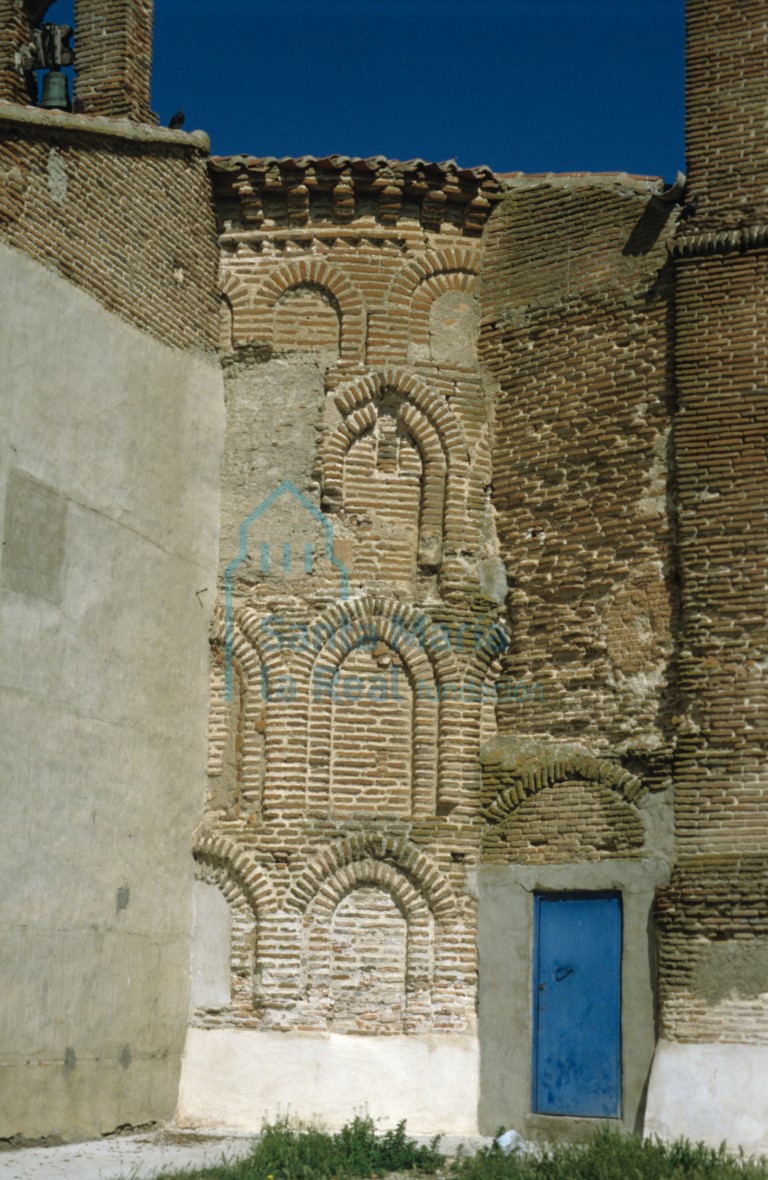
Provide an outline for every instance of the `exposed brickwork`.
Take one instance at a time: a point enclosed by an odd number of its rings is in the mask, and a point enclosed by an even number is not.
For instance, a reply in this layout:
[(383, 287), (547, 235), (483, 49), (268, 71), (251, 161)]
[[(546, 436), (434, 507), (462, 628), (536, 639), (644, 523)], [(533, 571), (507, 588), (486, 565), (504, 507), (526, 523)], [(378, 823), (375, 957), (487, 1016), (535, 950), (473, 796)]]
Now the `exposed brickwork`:
[(154, 0), (75, 0), (75, 67), (76, 71), (75, 96), (82, 101), (86, 114), (128, 118), (140, 122), (158, 122), (149, 107)]
[[(767, 264), (765, 225), (768, 148), (765, 133), (768, 33), (764, 4), (703, 0), (689, 4), (687, 97), (690, 207), (673, 245), (676, 286), (675, 356), (679, 411), (675, 427), (682, 605), (678, 662), (679, 709), (674, 769), (676, 826), (680, 862), (669, 890), (660, 896), (662, 1020), (667, 1036), (684, 1040), (768, 1042), (768, 977), (744, 995), (745, 967), (738, 957), (742, 943), (756, 948), (766, 929), (766, 838), (768, 834), (768, 628), (765, 615), (768, 532), (765, 510), (768, 429)], [(718, 962), (719, 996), (700, 984), (705, 965)]]
[[(584, 741), (595, 750), (640, 766), (656, 786), (669, 775), (672, 732), (671, 669), (676, 591), (668, 515), (669, 439), (673, 395), (670, 344), (672, 286), (665, 270), (665, 241), (674, 225), (674, 210), (649, 199), (649, 183), (620, 178), (564, 180), (516, 182), (489, 225), (482, 289), (481, 356), (502, 387), (495, 415), (493, 493), (504, 560), (513, 585), (510, 616), (512, 640), (504, 671), (514, 683), (530, 673), (544, 692), (525, 732)], [(520, 732), (514, 704), (499, 709), (502, 730)]]
[[(218, 203), (225, 229), (234, 229), (236, 239), (242, 240), (242, 233), (265, 227), (289, 232), (310, 224), (327, 232), (330, 226), (362, 222), (370, 232), (374, 225), (383, 230), (408, 224), (436, 233), (442, 229), (475, 237), (480, 234), (502, 185), (488, 168), (461, 169), (453, 162), (436, 164), (417, 159), (405, 162), (390, 161), (381, 156), (364, 159), (341, 156), (284, 158), (240, 156), (221, 158), (213, 162), (219, 177), (217, 185)], [(379, 234), (383, 242), (389, 235)]]
[(522, 801), (501, 824), (488, 829), (484, 842), (484, 860), (488, 863), (563, 863), (603, 859), (607, 857), (638, 855), (643, 850), (644, 838), (643, 824), (635, 808), (619, 799), (607, 788), (595, 783), (565, 781), (550, 789)]
[(696, 232), (722, 230), (766, 221), (768, 217), (768, 144), (765, 133), (768, 105), (765, 82), (768, 71), (768, 31), (763, 0), (741, 0), (736, 5), (727, 0), (689, 0), (687, 13), (686, 74), (686, 134), (689, 199), (699, 199), (692, 225)]
[(765, 589), (768, 570), (768, 525), (765, 514), (765, 488), (768, 475), (768, 254), (759, 252), (678, 262), (677, 369), (681, 413), (675, 430), (680, 504), (680, 550), (683, 573), (683, 638), (680, 657), (680, 684), (684, 714), (676, 764), (678, 831), (682, 856), (707, 852), (754, 853), (763, 852), (768, 834), (768, 687), (763, 661), (768, 653), (768, 625), (765, 614)]
[[(713, 856), (689, 861), (675, 870), (670, 886), (660, 890), (657, 902), (657, 921), (661, 935), (659, 969), (663, 1036), (686, 1041), (726, 1041), (768, 1043), (768, 972), (764, 967), (752, 978), (733, 954), (733, 948), (747, 949), (753, 958), (768, 939), (768, 867), (765, 856), (740, 858), (737, 862)], [(703, 984), (702, 965), (714, 952), (726, 953), (720, 973), (722, 997), (716, 1003)]]
[[(335, 548), (349, 570), (350, 600), (339, 603), (339, 574), (319, 561), (303, 583), (248, 567), (236, 586), (233, 701), (226, 703), (223, 669), (227, 625), (222, 613), (214, 639), (216, 692), (212, 715), (210, 831), (221, 832), (264, 867), (279, 899), (274, 913), (260, 911), (256, 999), (251, 1003), (235, 981), (231, 1011), (198, 1013), (197, 1020), (208, 1026), (231, 1022), (252, 1027), (379, 1033), (469, 1031), (475, 1026), (475, 902), (465, 890), (467, 868), (478, 859), (478, 838), (471, 818), (480, 794), (477, 759), (482, 728), (496, 729), (491, 699), (503, 640), (499, 607), (481, 596), (476, 564), (494, 542), (487, 522), (488, 403), (471, 344), (458, 356), (444, 343), (453, 321), (471, 306), (481, 252), (460, 231), (484, 186), (499, 191), (488, 175), (343, 161), (296, 165), (226, 162), (215, 164), (217, 197), (224, 227), (225, 342), (262, 366), (272, 357), (317, 354), (326, 390), (325, 424), (308, 465), (315, 483), (302, 488), (333, 520)], [(275, 647), (263, 623), (268, 610), (309, 641)], [(224, 494), (243, 516), (254, 506), (239, 487), (224, 483)], [(464, 307), (446, 309), (437, 323), (431, 307), (456, 292)], [(423, 177), (452, 190), (438, 202)], [(233, 940), (233, 980), (243, 955)]]
[(30, 25), (25, 5), (23, 0), (0, 0), (0, 101), (16, 103), (29, 103), (33, 98), (29, 81), (17, 67), (17, 56), (25, 45), (30, 42)]
[[(479, 863), (545, 865), (654, 856), (670, 842), (650, 792), (674, 788), (678, 868), (658, 903), (662, 1032), (679, 1040), (768, 1041), (767, 981), (739, 971), (741, 947), (768, 946), (765, 852), (768, 824), (767, 630), (768, 244), (768, 26), (759, 0), (690, 0), (688, 56), (688, 206), (683, 217), (655, 179), (620, 175), (523, 177), (416, 160), (233, 157), (205, 163), (200, 141), (148, 127), (152, 0), (76, 0), (76, 92), (85, 116), (36, 113), (12, 58), (30, 31), (20, 0), (0, 3), (0, 231), (8, 244), (53, 268), (135, 326), (180, 349), (221, 348), (229, 389), (219, 601), (211, 642), (210, 791), (195, 850), (198, 875), (221, 890), (232, 914), (230, 1003), (194, 1013), (198, 1026), (367, 1034), (473, 1033), (476, 1019), (476, 901), (472, 871)], [(289, 478), (274, 506), (283, 516), (270, 525), (264, 501)]]
[[(490, 459), (493, 392), (477, 359), (483, 256), (474, 238), (482, 200), (497, 198), (499, 185), (484, 172), (340, 159), (325, 161), (213, 161), (213, 173), (222, 228), (225, 360), (229, 377), (230, 444), (223, 482), (223, 572), (237, 551), (236, 527), (271, 489), (253, 478), (264, 450), (249, 415), (270, 413), (294, 380), (322, 382), (324, 397), (308, 439), (301, 493), (333, 523), (333, 550), (348, 572), (349, 599), (339, 602), (339, 570), (320, 558), (325, 543), (297, 506), (270, 529), (258, 509), (231, 584), (231, 701), (226, 701), (227, 611), (225, 594), (213, 638), (210, 795), (203, 829), (265, 872), (276, 903), (256, 909), (258, 944), (251, 990), (239, 982), (250, 926), (234, 910), (232, 1006), (196, 1014), (199, 1025), (366, 1033), (469, 1032), (475, 1026), (476, 908), (466, 873), (481, 859), (540, 863), (648, 854), (645, 826), (638, 804), (646, 785), (660, 786), (668, 767), (664, 733), (648, 721), (642, 779), (623, 767), (614, 748), (607, 762), (582, 748), (523, 769), (516, 789), (505, 766), (479, 777), (480, 745), (496, 734), (500, 712), (524, 732), (553, 727), (535, 662), (503, 664), (509, 637), (505, 605), (486, 595), (479, 567), (498, 558)], [(658, 709), (658, 666), (669, 653), (669, 598), (657, 566), (667, 555), (663, 437), (666, 426), (666, 301), (661, 297), (634, 323), (666, 255), (658, 245), (651, 260), (622, 262), (620, 252), (649, 201), (648, 185), (622, 199), (607, 257), (636, 279), (615, 325), (597, 266), (594, 298), (610, 324), (612, 354), (630, 346), (626, 368), (639, 367), (632, 403), (619, 380), (600, 427), (614, 415), (616, 442), (610, 493), (617, 502), (631, 485), (647, 495), (648, 562), (628, 578), (624, 553), (613, 557), (613, 600), (605, 583), (594, 611), (634, 709), (632, 728)], [(279, 555), (288, 536), (292, 553), (312, 540), (312, 570), (282, 567)], [(589, 226), (608, 192), (575, 194), (574, 215)], [(637, 457), (621, 437), (635, 418), (645, 426), (644, 446)], [(493, 328), (487, 324), (485, 346), (500, 355)], [(594, 304), (585, 299), (585, 324), (595, 321)], [(485, 265), (497, 266), (492, 235)], [(272, 459), (273, 484), (284, 474)]]
[[(214, 225), (203, 153), (191, 143), (188, 149), (172, 144), (105, 138), (103, 134), (57, 126), (55, 117), (40, 116), (39, 125), (15, 125), (11, 107), (0, 121), (0, 173), (9, 180), (0, 191), (0, 231), (4, 241), (50, 267), (127, 320), (165, 342), (181, 348), (214, 348), (218, 332)], [(105, 194), (114, 194), (107, 204)]]
[(489, 863), (556, 863), (603, 859), (612, 856), (652, 855), (655, 849), (647, 844), (645, 829), (636, 805), (646, 790), (646, 784), (613, 762), (595, 758), (578, 749), (557, 743), (496, 737), (482, 748), (483, 774), (482, 794), (483, 814), (488, 823), (483, 840), (483, 859)]

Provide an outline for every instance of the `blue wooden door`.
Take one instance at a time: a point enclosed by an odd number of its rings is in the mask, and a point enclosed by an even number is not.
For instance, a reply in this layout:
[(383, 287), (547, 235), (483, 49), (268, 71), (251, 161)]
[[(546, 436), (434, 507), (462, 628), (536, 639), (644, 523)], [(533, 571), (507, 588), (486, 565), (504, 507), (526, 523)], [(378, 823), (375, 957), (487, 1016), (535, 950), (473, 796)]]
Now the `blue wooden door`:
[(621, 1112), (621, 968), (622, 922), (621, 899), (618, 893), (582, 894), (537, 894), (535, 901), (533, 1080), (532, 1110), (553, 1115), (619, 1117)]

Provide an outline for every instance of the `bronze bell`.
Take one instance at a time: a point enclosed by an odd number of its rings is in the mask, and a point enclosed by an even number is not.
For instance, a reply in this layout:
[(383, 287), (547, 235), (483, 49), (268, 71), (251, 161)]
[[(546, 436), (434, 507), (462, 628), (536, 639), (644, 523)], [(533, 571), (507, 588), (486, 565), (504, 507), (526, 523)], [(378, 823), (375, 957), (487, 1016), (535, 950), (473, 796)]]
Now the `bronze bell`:
[(66, 111), (70, 109), (67, 78), (60, 70), (52, 69), (44, 77), (40, 104), (42, 108)]

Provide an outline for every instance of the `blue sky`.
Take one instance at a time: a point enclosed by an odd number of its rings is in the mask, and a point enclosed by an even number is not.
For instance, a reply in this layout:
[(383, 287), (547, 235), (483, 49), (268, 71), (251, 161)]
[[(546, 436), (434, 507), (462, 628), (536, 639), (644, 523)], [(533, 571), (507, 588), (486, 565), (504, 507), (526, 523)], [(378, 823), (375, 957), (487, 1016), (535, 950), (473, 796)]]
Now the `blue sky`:
[[(213, 153), (266, 155), (381, 154), (397, 158), (457, 159), (464, 166), (487, 164), (499, 171), (622, 170), (672, 177), (684, 163), (684, 0), (156, 0), (153, 105), (164, 124), (179, 106), (187, 113), (186, 129), (202, 128), (211, 135)], [(60, 0), (51, 11), (51, 20), (63, 17), (68, 0)]]

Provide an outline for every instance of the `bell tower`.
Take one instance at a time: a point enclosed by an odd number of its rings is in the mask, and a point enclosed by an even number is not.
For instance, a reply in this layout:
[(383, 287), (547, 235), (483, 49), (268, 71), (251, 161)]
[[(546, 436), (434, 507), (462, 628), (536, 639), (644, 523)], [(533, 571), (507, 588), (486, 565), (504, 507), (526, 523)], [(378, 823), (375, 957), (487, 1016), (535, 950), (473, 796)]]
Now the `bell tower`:
[[(679, 693), (674, 778), (678, 862), (670, 886), (659, 895), (661, 1036), (650, 1086), (646, 1132), (736, 1142), (746, 1095), (754, 1127), (768, 1126), (768, 1098), (754, 1080), (768, 1072), (768, 627), (765, 610), (768, 521), (765, 510), (768, 463), (768, 14), (764, 0), (688, 0), (687, 81), (688, 202), (671, 249), (676, 276), (675, 375), (679, 406), (674, 430), (677, 476), (679, 559), (682, 592), (677, 681)], [(748, 1150), (766, 1151), (768, 1140), (748, 1144)]]
[[(76, 109), (79, 114), (127, 119), (134, 122), (156, 124), (157, 120), (149, 106), (152, 58), (153, 0), (75, 0), (75, 54), (70, 53), (66, 26), (56, 25), (56, 10), (52, 0), (0, 0), (0, 101), (33, 106), (38, 103), (35, 72), (45, 67), (75, 64), (74, 96)], [(66, 110), (69, 103), (65, 100), (39, 104)], [(46, 46), (55, 48), (55, 52), (46, 51)]]
[(158, 121), (149, 109), (149, 97), (152, 60), (153, 0), (75, 0), (76, 43), (75, 48), (75, 97), (80, 100), (85, 114), (127, 118), (135, 122), (154, 123)]

